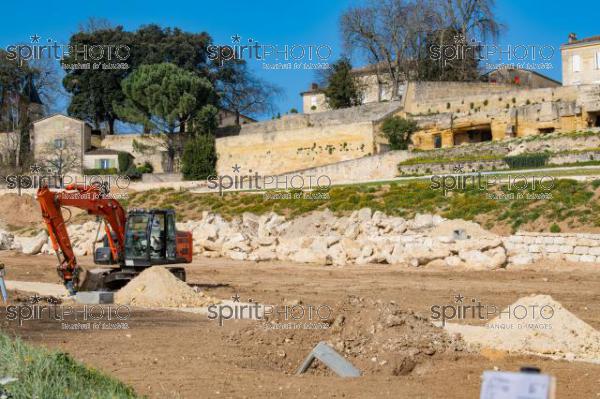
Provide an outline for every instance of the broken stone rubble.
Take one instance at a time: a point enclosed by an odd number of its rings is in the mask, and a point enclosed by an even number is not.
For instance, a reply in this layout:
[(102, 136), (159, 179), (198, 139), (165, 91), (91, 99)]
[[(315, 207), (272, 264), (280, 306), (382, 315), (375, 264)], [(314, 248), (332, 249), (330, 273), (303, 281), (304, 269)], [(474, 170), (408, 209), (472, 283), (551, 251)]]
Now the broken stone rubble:
[[(594, 237), (553, 237), (548, 233), (540, 233), (550, 237), (537, 237), (531, 233), (521, 233), (508, 237), (500, 237), (484, 230), (476, 223), (459, 220), (446, 220), (440, 216), (428, 214), (418, 214), (412, 219), (405, 219), (364, 208), (347, 216), (338, 217), (328, 210), (315, 212), (290, 220), (274, 213), (259, 215), (246, 213), (229, 221), (217, 214), (205, 211), (200, 219), (177, 224), (177, 229), (191, 231), (194, 244), (194, 254), (212, 258), (224, 257), (236, 260), (267, 261), (276, 260), (339, 266), (373, 264), (398, 264), (416, 267), (434, 265), (452, 268), (463, 267), (474, 270), (492, 270), (506, 267), (509, 263), (516, 266), (532, 263), (543, 256), (562, 255), (577, 261), (600, 261), (600, 240), (595, 242)], [(0, 249), (16, 249), (28, 254), (54, 253), (45, 231), (34, 237), (14, 237), (9, 233), (0, 231)], [(76, 256), (92, 255), (98, 223), (90, 221), (80, 225), (69, 225), (68, 229)]]

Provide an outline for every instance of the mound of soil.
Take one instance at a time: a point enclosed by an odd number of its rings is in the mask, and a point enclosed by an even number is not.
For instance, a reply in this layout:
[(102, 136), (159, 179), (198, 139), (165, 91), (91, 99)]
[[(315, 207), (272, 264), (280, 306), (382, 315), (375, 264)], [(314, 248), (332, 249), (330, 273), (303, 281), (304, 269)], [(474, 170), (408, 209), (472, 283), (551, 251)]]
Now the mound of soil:
[(534, 295), (521, 298), (505, 309), (500, 315), (481, 327), (465, 325), (447, 324), (446, 329), (451, 332), (460, 333), (466, 342), (478, 348), (489, 348), (508, 352), (544, 356), (559, 359), (585, 361), (595, 363), (600, 363), (600, 332), (577, 317), (548, 295)]
[(143, 307), (201, 307), (219, 303), (219, 301), (200, 292), (196, 291), (185, 283), (174, 276), (169, 270), (164, 267), (154, 266), (146, 269), (115, 294), (114, 298), (115, 303)]
[(39, 204), (33, 196), (27, 195), (20, 196), (16, 194), (5, 194), (0, 197), (0, 202), (2, 205), (0, 208), (0, 220), (12, 228), (20, 228), (32, 226), (42, 222), (41, 212)]
[(455, 355), (465, 349), (465, 343), (457, 336), (451, 336), (441, 328), (434, 325), (426, 318), (419, 315), (410, 310), (403, 309), (395, 302), (366, 301), (359, 298), (350, 298), (349, 303), (352, 308), (352, 312), (348, 312), (342, 320), (338, 318), (332, 327), (333, 335), (328, 341), (336, 350), (344, 355), (363, 371), (373, 373), (382, 372), (394, 375), (405, 375), (411, 372), (420, 364), (428, 361), (433, 357), (451, 354)]
[[(323, 321), (330, 326), (324, 329), (308, 329), (301, 327), (308, 320), (293, 320), (296, 327), (273, 329), (273, 325), (289, 323), (280, 316), (249, 325), (232, 334), (230, 340), (244, 349), (244, 353), (251, 355), (239, 367), (259, 368), (282, 371), (288, 374), (293, 374), (312, 348), (321, 341), (325, 341), (357, 367), (365, 374), (381, 373), (398, 376), (408, 374), (436, 358), (443, 356), (457, 357), (465, 350), (466, 345), (458, 335), (453, 336), (412, 311), (402, 309), (394, 302), (375, 301), (351, 296), (344, 301), (332, 307), (333, 311), (329, 320)], [(319, 362), (315, 361), (308, 372), (320, 375), (330, 375), (331, 371)]]

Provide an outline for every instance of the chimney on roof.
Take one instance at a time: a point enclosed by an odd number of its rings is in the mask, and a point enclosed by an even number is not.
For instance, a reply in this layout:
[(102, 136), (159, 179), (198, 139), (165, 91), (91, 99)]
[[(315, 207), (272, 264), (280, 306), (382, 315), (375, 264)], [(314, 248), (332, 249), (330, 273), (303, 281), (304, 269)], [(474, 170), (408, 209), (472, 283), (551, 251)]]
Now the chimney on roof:
[(568, 43), (572, 43), (576, 41), (577, 41), (577, 37), (575, 33), (570, 33), (568, 37)]
[(315, 91), (319, 89), (319, 88), (318, 84), (313, 82), (312, 84), (311, 82), (311, 91)]

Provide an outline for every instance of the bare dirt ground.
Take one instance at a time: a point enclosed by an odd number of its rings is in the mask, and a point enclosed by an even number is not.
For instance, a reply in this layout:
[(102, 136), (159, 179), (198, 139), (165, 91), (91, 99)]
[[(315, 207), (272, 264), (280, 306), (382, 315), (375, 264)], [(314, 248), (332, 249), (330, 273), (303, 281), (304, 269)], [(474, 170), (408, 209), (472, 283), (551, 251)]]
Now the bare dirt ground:
[[(530, 356), (517, 356), (491, 351), (481, 354), (463, 353), (459, 356), (443, 355), (422, 363), (406, 375), (397, 376), (384, 373), (371, 373), (359, 378), (342, 380), (319, 368), (311, 370), (300, 378), (292, 373), (317, 341), (328, 339), (329, 330), (282, 330), (257, 333), (250, 327), (257, 321), (226, 321), (222, 327), (205, 315), (171, 311), (139, 310), (132, 311), (127, 330), (66, 331), (55, 320), (27, 321), (21, 326), (5, 319), (5, 310), (0, 310), (0, 327), (32, 343), (68, 352), (88, 365), (102, 370), (133, 386), (137, 391), (150, 397), (222, 398), (381, 398), (394, 397), (427, 398), (476, 398), (479, 394), (481, 372), (495, 368), (516, 371), (522, 366), (536, 366), (558, 378), (558, 398), (600, 398), (600, 365), (578, 362), (557, 361)], [(598, 265), (578, 266), (567, 264), (538, 264), (525, 269), (481, 272), (434, 269), (410, 269), (380, 265), (342, 268), (291, 264), (281, 262), (257, 263), (199, 258), (187, 268), (188, 282), (199, 287), (212, 297), (228, 299), (237, 294), (241, 300), (280, 305), (292, 303), (335, 305), (351, 296), (382, 302), (394, 301), (403, 309), (430, 317), (432, 304), (453, 304), (453, 297), (458, 294), (503, 307), (528, 294), (548, 294), (580, 318), (600, 330), (600, 276)], [(54, 268), (57, 258), (50, 256), (26, 256), (3, 251), (0, 256), (7, 269), (7, 279), (59, 283)], [(83, 264), (91, 265), (91, 259), (83, 259)]]

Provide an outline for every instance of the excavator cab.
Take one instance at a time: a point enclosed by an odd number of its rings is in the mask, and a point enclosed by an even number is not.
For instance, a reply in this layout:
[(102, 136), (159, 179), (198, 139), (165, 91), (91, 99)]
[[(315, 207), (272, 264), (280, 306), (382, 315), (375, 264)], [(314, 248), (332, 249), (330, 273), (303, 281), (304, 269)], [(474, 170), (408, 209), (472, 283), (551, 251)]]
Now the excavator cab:
[[(116, 289), (124, 285), (132, 278), (144, 269), (156, 265), (164, 265), (180, 263), (189, 263), (191, 259), (192, 247), (191, 234), (187, 232), (178, 232), (176, 228), (174, 211), (167, 209), (137, 210), (129, 211), (126, 222), (123, 259), (115, 260), (108, 244), (108, 237), (104, 237), (105, 246), (97, 248), (94, 255), (94, 262), (98, 264), (109, 264), (120, 263), (121, 268), (105, 276), (104, 284), (108, 287)], [(178, 278), (185, 281), (185, 268), (170, 267), (169, 270)]]
[(125, 246), (124, 263), (126, 267), (146, 267), (158, 264), (181, 263), (186, 261), (182, 259), (178, 259), (177, 248), (177, 233), (175, 225), (175, 212), (172, 210), (135, 210), (129, 212), (125, 232)]

